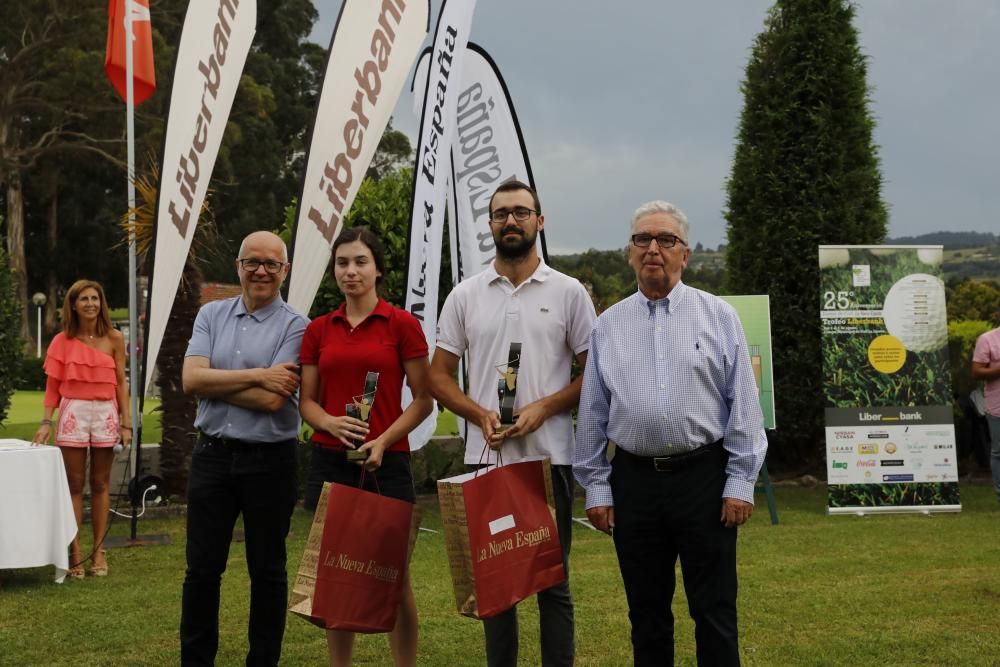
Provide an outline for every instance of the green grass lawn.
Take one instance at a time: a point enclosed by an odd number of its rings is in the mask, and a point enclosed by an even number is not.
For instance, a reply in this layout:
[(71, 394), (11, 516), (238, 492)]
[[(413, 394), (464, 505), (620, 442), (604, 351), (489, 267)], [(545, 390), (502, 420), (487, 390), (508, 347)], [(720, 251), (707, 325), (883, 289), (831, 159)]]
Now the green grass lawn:
[[(957, 514), (913, 515), (825, 516), (825, 489), (777, 488), (781, 525), (771, 526), (761, 496), (756, 517), (739, 534), (741, 652), (745, 665), (996, 665), (997, 628), (1000, 617), (1000, 506), (988, 485), (962, 487), (963, 512)], [(184, 568), (184, 519), (176, 517), (141, 520), (141, 533), (168, 533), (173, 540), (169, 546), (116, 549), (109, 553), (110, 577), (52, 584), (50, 567), (7, 573), (0, 592), (0, 665), (177, 665), (180, 594)], [(576, 610), (578, 666), (631, 665), (627, 608), (611, 541), (605, 535), (575, 525), (571, 567)], [(485, 664), (481, 624), (456, 613), (442, 534), (421, 532), (411, 567), (421, 624), (420, 665), (460, 667)], [(243, 664), (249, 589), (243, 544), (234, 543), (224, 581), (219, 665)], [(289, 616), (282, 665), (325, 665), (326, 651), (323, 633), (299, 618)], [(520, 605), (522, 665), (539, 665), (537, 613), (533, 600)], [(677, 665), (694, 665), (693, 629), (681, 589), (672, 605), (677, 619)], [(364, 635), (358, 639), (355, 665), (391, 665), (385, 637)], [(297, 509), (289, 542), (289, 577), (293, 579), (308, 532), (310, 516)], [(439, 531), (440, 519), (434, 498), (424, 498), (424, 526)], [(111, 533), (127, 535), (127, 522), (118, 519)]]
[[(43, 409), (43, 391), (19, 391), (12, 394), (10, 407), (7, 417), (0, 426), (0, 439), (9, 438), (30, 441), (36, 432)], [(144, 443), (159, 443), (161, 438), (159, 400), (147, 398), (145, 402), (142, 439)], [(458, 434), (455, 415), (445, 410), (439, 414), (435, 435), (451, 435)]]

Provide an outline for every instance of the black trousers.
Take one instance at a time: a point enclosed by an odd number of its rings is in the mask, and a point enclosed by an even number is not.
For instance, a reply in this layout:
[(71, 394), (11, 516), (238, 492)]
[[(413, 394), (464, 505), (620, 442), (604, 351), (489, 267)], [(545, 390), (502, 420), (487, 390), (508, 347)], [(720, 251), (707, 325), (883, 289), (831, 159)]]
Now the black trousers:
[(187, 541), (187, 567), (183, 590), (180, 635), (182, 665), (214, 665), (218, 646), (220, 589), (221, 577), (226, 568), (236, 517), (243, 514), (247, 565), (251, 583), (247, 665), (277, 665), (280, 657), (288, 600), (285, 540), (289, 531), (291, 515), (297, 499), (297, 457), (295, 440), (248, 446), (230, 442), (225, 443), (201, 437), (194, 448), (188, 487)]
[(611, 485), (615, 504), (614, 540), (629, 606), (635, 667), (673, 665), (674, 620), (671, 607), (675, 586), (675, 564), (679, 556), (690, 615), (694, 620), (698, 665), (739, 665), (737, 622), (736, 528), (725, 528), (720, 521), (727, 455), (720, 445), (673, 472), (657, 472), (649, 459), (617, 454), (612, 461)]

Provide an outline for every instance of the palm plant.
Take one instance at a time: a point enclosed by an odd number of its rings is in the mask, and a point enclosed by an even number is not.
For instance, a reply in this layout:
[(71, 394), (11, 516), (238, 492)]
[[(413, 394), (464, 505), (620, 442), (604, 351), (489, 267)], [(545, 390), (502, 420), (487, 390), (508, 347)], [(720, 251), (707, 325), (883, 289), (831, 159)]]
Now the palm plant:
[[(217, 237), (207, 198), (201, 208), (191, 250), (188, 255), (167, 324), (168, 335), (162, 341), (155, 370), (155, 384), (160, 392), (162, 439), (160, 445), (160, 471), (167, 495), (182, 498), (186, 495), (190, 459), (194, 436), (194, 424), (197, 402), (195, 397), (184, 394), (181, 384), (181, 371), (187, 345), (199, 307), (203, 280), (200, 266)], [(123, 215), (119, 222), (127, 244), (131, 231), (135, 233), (137, 259), (148, 279), (151, 266), (150, 251), (153, 247), (154, 225), (159, 179), (159, 171), (154, 157), (148, 156), (148, 171), (134, 178), (138, 204)]]

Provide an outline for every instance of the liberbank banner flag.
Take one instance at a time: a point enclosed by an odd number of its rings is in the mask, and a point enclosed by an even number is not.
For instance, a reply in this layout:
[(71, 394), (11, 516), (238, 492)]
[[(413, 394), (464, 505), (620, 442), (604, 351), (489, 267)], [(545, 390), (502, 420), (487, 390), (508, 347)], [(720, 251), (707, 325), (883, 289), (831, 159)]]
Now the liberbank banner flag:
[(829, 513), (960, 511), (951, 393), (941, 246), (819, 246), (820, 288)]
[(328, 267), (331, 246), (363, 180), (410, 69), (429, 28), (430, 0), (344, 0), (334, 30), (312, 135), (297, 216), (293, 253), (294, 261), (287, 302), (302, 313), (307, 313)]
[(147, 304), (147, 340), (143, 370), (143, 387), (151, 380), (156, 363), (168, 319), (190, 247), (232, 105), (254, 35), (257, 15), (256, 0), (199, 0), (189, 3), (177, 53), (163, 154), (154, 231), (154, 261)]

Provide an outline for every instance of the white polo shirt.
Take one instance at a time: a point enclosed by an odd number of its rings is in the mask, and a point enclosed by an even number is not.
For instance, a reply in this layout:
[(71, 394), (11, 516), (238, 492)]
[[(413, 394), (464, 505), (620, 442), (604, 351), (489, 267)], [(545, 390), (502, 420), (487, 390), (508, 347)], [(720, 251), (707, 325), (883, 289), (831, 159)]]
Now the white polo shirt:
[[(587, 350), (596, 315), (591, 299), (579, 281), (551, 268), (542, 261), (530, 278), (515, 288), (509, 280), (497, 273), (494, 264), (457, 285), (447, 297), (438, 322), (436, 346), (461, 357), (468, 351), (469, 397), (484, 408), (499, 411), (497, 385), (501, 375), (494, 367), (506, 368), (511, 341), (522, 344), (515, 405), (516, 409), (559, 391), (570, 383), (572, 360), (578, 354)], [(574, 435), (570, 412), (565, 412), (546, 419), (538, 430), (525, 436), (506, 440), (502, 448), (503, 461), (512, 462), (527, 456), (549, 456), (553, 465), (571, 465), (573, 457)], [(478, 424), (467, 423), (465, 463), (475, 464), (480, 462), (485, 442)], [(495, 463), (495, 452), (488, 450), (488, 460)]]

